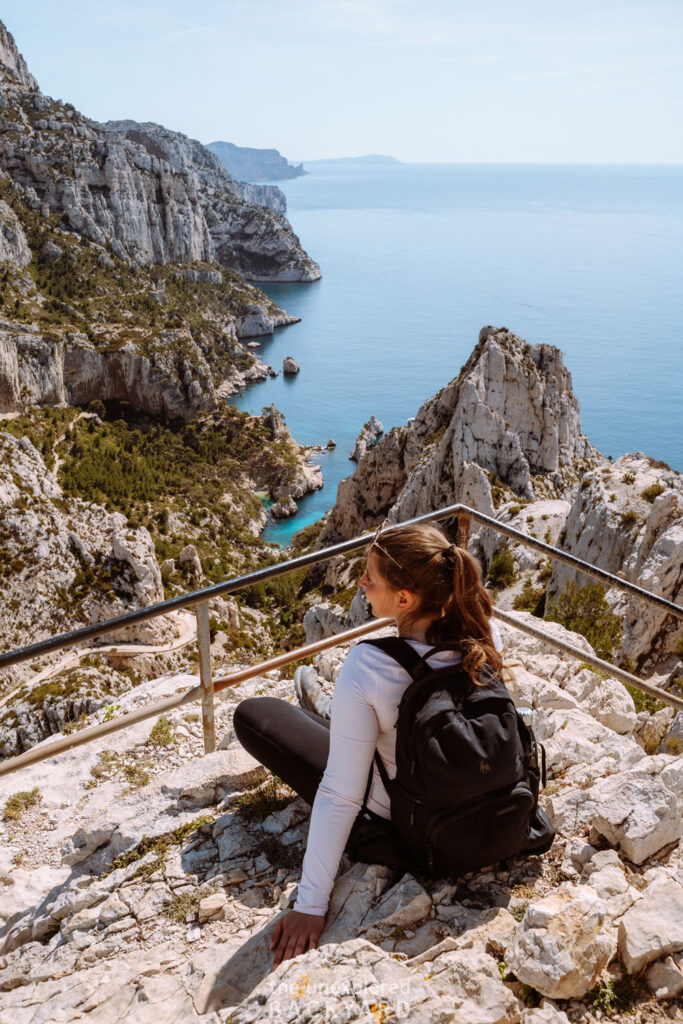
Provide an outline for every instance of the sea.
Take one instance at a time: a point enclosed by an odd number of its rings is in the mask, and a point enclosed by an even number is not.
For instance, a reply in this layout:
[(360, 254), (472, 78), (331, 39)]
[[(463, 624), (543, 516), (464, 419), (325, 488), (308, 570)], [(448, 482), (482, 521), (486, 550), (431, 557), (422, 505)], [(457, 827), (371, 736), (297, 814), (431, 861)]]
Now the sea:
[(362, 425), (374, 414), (387, 430), (412, 418), (421, 404), (456, 376), (473, 349), (482, 325), (505, 326), (531, 343), (550, 343), (562, 349), (580, 405), (583, 432), (603, 454), (614, 457), (639, 450), (683, 472), (683, 166), (445, 165), (331, 162), (310, 164), (306, 176), (279, 184), (287, 196), (289, 220), (307, 252), (319, 262), (323, 276), (319, 282), (267, 284), (262, 289), (301, 322), (262, 340), (259, 356), (281, 372), (283, 358), (292, 355), (301, 366), (300, 374), (251, 386), (230, 402), (253, 413), (274, 402), (299, 444), (337, 444), (316, 458), (324, 473), (324, 489), (302, 499), (296, 517), (268, 525), (263, 538), (285, 547), (296, 531), (317, 520), (334, 505), (338, 483), (356, 468), (349, 456)]

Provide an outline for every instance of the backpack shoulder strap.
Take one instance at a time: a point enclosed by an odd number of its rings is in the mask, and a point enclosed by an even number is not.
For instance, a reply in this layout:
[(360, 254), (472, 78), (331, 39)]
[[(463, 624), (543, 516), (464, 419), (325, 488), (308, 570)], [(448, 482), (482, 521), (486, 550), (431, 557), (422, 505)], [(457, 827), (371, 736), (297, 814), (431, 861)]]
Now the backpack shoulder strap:
[(377, 648), (387, 654), (411, 675), (414, 680), (417, 670), (424, 667), (424, 661), (409, 643), (400, 637), (382, 637), (384, 638), (368, 639), (360, 642)]
[[(415, 680), (419, 670), (424, 668), (423, 660), (408, 642), (399, 637), (382, 637), (384, 638), (368, 639), (359, 642), (375, 647), (388, 655), (410, 674), (411, 678)], [(375, 750), (374, 761), (377, 766), (383, 785), (389, 794), (392, 785), (386, 769), (379, 752)], [(362, 809), (364, 810), (369, 793), (372, 777), (372, 765), (363, 801)]]

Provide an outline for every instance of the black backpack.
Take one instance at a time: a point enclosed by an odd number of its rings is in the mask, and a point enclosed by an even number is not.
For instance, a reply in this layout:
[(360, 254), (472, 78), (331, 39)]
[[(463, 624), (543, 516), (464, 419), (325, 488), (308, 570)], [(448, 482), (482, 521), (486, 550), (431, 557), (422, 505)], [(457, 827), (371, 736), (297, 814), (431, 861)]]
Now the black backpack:
[(486, 668), (476, 685), (460, 664), (431, 668), (426, 660), (442, 648), (436, 646), (421, 657), (404, 639), (392, 637), (364, 641), (384, 651), (408, 671), (414, 681), (404, 691), (398, 710), (396, 746), (397, 777), (390, 779), (378, 751), (374, 758), (391, 802), (391, 823), (364, 810), (372, 777), (371, 771), (361, 812), (356, 821), (347, 850), (355, 859), (375, 861), (448, 878), (482, 868), (523, 852), (543, 853), (549, 849), (555, 836), (551, 823), (537, 803), (541, 780), (545, 785), (545, 755), (498, 675)]

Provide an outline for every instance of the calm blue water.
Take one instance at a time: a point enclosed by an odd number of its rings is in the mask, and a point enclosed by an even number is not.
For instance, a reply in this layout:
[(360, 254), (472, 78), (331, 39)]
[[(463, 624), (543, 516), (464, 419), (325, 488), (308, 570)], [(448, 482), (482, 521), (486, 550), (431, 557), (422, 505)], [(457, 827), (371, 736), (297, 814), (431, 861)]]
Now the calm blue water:
[(301, 501), (299, 515), (267, 529), (266, 538), (285, 545), (295, 532), (333, 506), (338, 482), (355, 469), (348, 457), (361, 426), (374, 412), (387, 429), (412, 417), (421, 403), (453, 378), (471, 352), (482, 324), (505, 325), (531, 343), (547, 342), (562, 348), (581, 407), (583, 431), (606, 456), (641, 450), (683, 471), (683, 167), (406, 165), (384, 166), (315, 165), (307, 177), (279, 183), (287, 195), (290, 221), (307, 251), (320, 263), (324, 278), (318, 283), (267, 285), (268, 295), (303, 321), (264, 341), (259, 354), (279, 370), (286, 355), (293, 355), (301, 365), (300, 375), (253, 386), (233, 401), (242, 409), (257, 411), (274, 401), (299, 443), (325, 443), (331, 436), (339, 445), (334, 453), (321, 455), (325, 489)]

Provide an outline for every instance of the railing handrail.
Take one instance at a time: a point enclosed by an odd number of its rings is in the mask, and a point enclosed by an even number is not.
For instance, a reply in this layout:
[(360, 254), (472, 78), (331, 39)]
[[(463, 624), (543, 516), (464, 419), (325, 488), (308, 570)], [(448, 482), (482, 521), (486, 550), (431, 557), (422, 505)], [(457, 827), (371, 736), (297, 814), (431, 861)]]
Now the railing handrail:
[[(202, 686), (195, 686), (189, 690), (151, 703), (137, 710), (71, 734), (40, 743), (19, 755), (0, 762), (0, 777), (32, 764), (49, 759), (64, 751), (90, 742), (198, 700), (202, 699)], [(324, 650), (344, 644), (394, 624), (393, 618), (373, 619), (360, 626), (336, 634), (214, 680), (212, 692), (219, 692), (232, 686), (309, 657)], [(503, 610), (494, 608), (494, 616), (501, 621), (570, 655), (595, 668), (632, 685), (674, 707), (683, 710), (683, 698), (667, 692), (577, 647), (559, 639)]]
[[(213, 695), (226, 687), (302, 659), (330, 647), (339, 645), (391, 624), (391, 619), (376, 620), (275, 657), (217, 680), (212, 680), (210, 667), (208, 601), (213, 597), (228, 593), (365, 546), (375, 537), (373, 532), (209, 587), (11, 652), (0, 656), (0, 667), (18, 663), (41, 654), (71, 646), (80, 640), (110, 632), (124, 625), (159, 616), (182, 607), (196, 606), (198, 622), (201, 685), (182, 693), (145, 706), (137, 711), (36, 746), (15, 757), (0, 761), (0, 777), (20, 768), (55, 756), (64, 750), (84, 744), (196, 700), (202, 699), (205, 748), (207, 752), (216, 748), (213, 730)], [(469, 518), (525, 545), (683, 618), (683, 608), (500, 522), (461, 504), (455, 504), (387, 528), (460, 516), (469, 530)], [(667, 692), (623, 670), (499, 609), (494, 609), (494, 615), (508, 624), (637, 688), (683, 711), (683, 698)]]
[[(370, 543), (374, 535), (373, 531), (328, 547), (185, 594), (53, 637), (0, 654), (0, 669), (71, 646), (82, 641), (116, 631), (124, 627), (164, 615), (177, 610), (195, 606), (216, 597), (234, 593), (247, 587), (326, 560), (337, 555), (360, 549)], [(459, 503), (411, 519), (399, 524), (390, 524), (387, 528), (456, 517), (461, 514), (551, 558), (569, 566), (683, 619), (683, 608), (670, 601), (520, 531), (465, 505)]]

